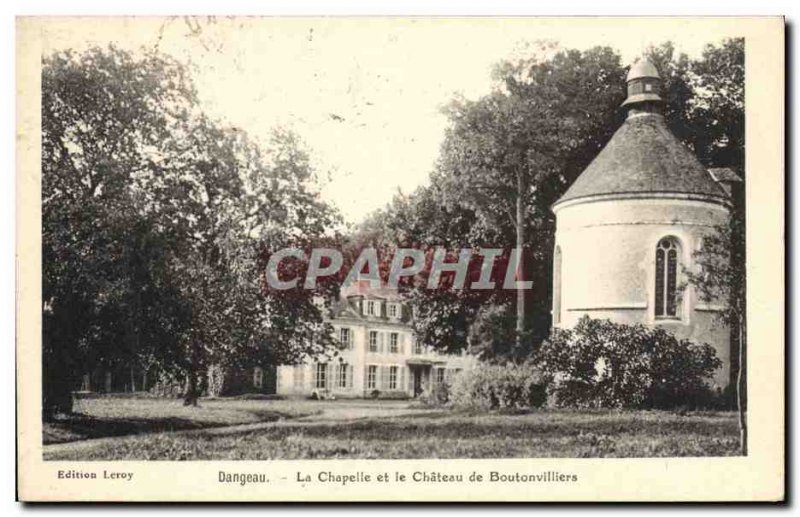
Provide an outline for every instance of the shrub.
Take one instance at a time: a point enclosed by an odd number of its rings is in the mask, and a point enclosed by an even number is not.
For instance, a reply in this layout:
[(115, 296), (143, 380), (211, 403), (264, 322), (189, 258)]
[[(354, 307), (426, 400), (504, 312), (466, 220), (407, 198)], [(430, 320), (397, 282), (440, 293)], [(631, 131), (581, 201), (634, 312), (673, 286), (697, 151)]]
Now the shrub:
[(418, 399), (420, 405), (431, 407), (441, 407), (447, 404), (450, 400), (450, 387), (448, 383), (444, 382), (435, 385), (422, 393)]
[(485, 410), (494, 409), (524, 409), (541, 406), (545, 402), (543, 378), (538, 369), (530, 364), (520, 365), (492, 365), (484, 364), (477, 368), (462, 372), (454, 379), (450, 392), (450, 399), (453, 406), (465, 408)]
[(213, 364), (209, 366), (207, 373), (208, 387), (208, 396), (213, 397), (219, 397), (223, 395), (225, 384), (226, 373), (224, 368), (218, 364)]
[(614, 323), (608, 320), (595, 320), (584, 316), (573, 329), (554, 329), (549, 339), (542, 344), (536, 360), (547, 380), (548, 403), (560, 407), (599, 408), (668, 408), (701, 402), (711, 392), (706, 381), (721, 364), (711, 346), (678, 339), (664, 329)]

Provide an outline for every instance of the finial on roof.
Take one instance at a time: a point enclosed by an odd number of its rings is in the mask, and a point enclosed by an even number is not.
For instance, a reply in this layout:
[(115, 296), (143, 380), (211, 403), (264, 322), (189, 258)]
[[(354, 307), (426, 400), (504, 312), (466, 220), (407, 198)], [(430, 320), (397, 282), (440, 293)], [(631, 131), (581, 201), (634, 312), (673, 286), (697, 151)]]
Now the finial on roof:
[(648, 104), (652, 105), (655, 102), (660, 103), (664, 100), (660, 97), (661, 83), (661, 79), (657, 69), (653, 63), (647, 58), (641, 58), (634, 63), (631, 67), (626, 78), (627, 84), (627, 98), (622, 106), (627, 106)]
[(654, 64), (648, 58), (641, 58), (632, 65), (625, 80), (629, 82), (635, 79), (646, 77), (660, 79), (660, 76)]

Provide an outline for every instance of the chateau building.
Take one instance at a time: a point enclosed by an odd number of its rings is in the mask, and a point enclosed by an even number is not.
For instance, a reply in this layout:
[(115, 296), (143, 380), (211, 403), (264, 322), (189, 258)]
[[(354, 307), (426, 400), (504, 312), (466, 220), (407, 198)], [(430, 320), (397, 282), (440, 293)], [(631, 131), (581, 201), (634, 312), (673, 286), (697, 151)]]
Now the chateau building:
[(694, 270), (693, 254), (716, 225), (726, 223), (731, 205), (731, 184), (741, 180), (728, 169), (706, 170), (690, 150), (668, 130), (662, 113), (661, 82), (657, 69), (646, 59), (633, 65), (627, 77), (627, 98), (622, 106), (628, 111), (626, 120), (604, 148), (553, 207), (557, 224), (554, 254), (553, 294), (553, 322), (555, 327), (571, 327), (584, 315), (628, 324), (639, 323), (666, 328), (679, 338), (711, 344), (724, 364), (712, 381), (719, 387), (727, 386), (731, 369), (730, 332), (716, 319), (722, 305), (704, 302), (685, 278), (685, 271)]
[(320, 358), (295, 365), (278, 366), (277, 371), (277, 394), (282, 395), (297, 395), (312, 396), (404, 398), (417, 396), (441, 383), (447, 382), (460, 371), (473, 365), (474, 358), (467, 355), (446, 355), (437, 353), (417, 340), (411, 325), (412, 311), (395, 290), (387, 288), (369, 288), (366, 282), (358, 282), (352, 286), (344, 289), (339, 300), (333, 306), (330, 321), (343, 348), (335, 358)]

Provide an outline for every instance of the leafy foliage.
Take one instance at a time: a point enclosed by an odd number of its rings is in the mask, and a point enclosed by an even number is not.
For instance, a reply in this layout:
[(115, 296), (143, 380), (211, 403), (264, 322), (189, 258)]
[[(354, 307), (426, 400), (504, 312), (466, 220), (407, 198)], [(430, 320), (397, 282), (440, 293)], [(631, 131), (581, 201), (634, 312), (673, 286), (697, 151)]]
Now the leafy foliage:
[(121, 366), (154, 372), (162, 384), (185, 385), (190, 403), (203, 387), (205, 373), (212, 363), (225, 367), (237, 362), (291, 362), (300, 355), (324, 349), (332, 343), (318, 307), (312, 303), (311, 294), (291, 305), (262, 291), (260, 260), (264, 248), (296, 239), (310, 240), (324, 233), (339, 220), (336, 212), (319, 200), (315, 172), (300, 140), (290, 132), (275, 129), (265, 148), (235, 128), (225, 127), (202, 114), (186, 67), (155, 53), (134, 54), (113, 47), (90, 49), (84, 53), (60, 52), (44, 58), (42, 77), (42, 165), (44, 368), (44, 416), (71, 410), (71, 394), (81, 373)]
[(450, 394), (451, 388), (449, 382), (439, 382), (423, 392), (417, 399), (417, 401), (421, 406), (428, 407), (444, 407), (450, 402)]
[(543, 376), (538, 368), (529, 364), (518, 365), (512, 363), (503, 365), (481, 365), (480, 367), (460, 372), (454, 379), (450, 391), (450, 400), (453, 406), (461, 408), (485, 410), (498, 409), (526, 409), (542, 406), (545, 401)]
[[(170, 190), (158, 172), (158, 148), (189, 116), (195, 93), (182, 68), (166, 58), (150, 55), (136, 61), (130, 54), (111, 47), (108, 51), (93, 48), (80, 56), (68, 51), (44, 58), (42, 77), (42, 186), (44, 397), (45, 412), (70, 410), (70, 394), (78, 374), (95, 365), (135, 361), (153, 355), (152, 343), (174, 343), (171, 330), (186, 323), (186, 316), (174, 302), (179, 290), (170, 273), (170, 242), (175, 236), (163, 223), (171, 214), (153, 210), (155, 200), (147, 194)], [(154, 182), (154, 189), (141, 188), (148, 181)], [(176, 350), (167, 344), (161, 351)], [(165, 352), (161, 359), (175, 359)]]
[(747, 388), (746, 361), (747, 343), (746, 318), (746, 219), (745, 186), (744, 83), (744, 39), (733, 39), (725, 42), (719, 47), (708, 46), (695, 68), (700, 94), (693, 113), (693, 121), (698, 137), (694, 146), (704, 163), (715, 166), (732, 168), (744, 182), (731, 185), (732, 209), (728, 224), (719, 226), (703, 240), (702, 247), (694, 253), (695, 270), (686, 272), (690, 284), (694, 286), (702, 300), (725, 304), (721, 318), (732, 330), (732, 371), (736, 376), (736, 396), (739, 415), (741, 454), (747, 454)]
[(666, 408), (697, 403), (710, 391), (706, 381), (721, 364), (713, 348), (706, 344), (696, 344), (686, 340), (679, 340), (662, 328), (649, 328), (642, 325), (626, 325), (583, 317), (573, 329), (554, 329), (552, 335), (542, 346), (537, 362), (546, 376), (548, 397), (551, 404), (560, 407), (599, 408)]
[[(545, 337), (548, 325), (549, 299), (546, 293), (549, 289), (554, 220), (550, 207), (568, 185), (590, 161), (610, 135), (624, 91), (623, 75), (618, 56), (610, 48), (597, 48), (582, 52), (575, 50), (561, 51), (548, 58), (533, 58), (514, 63), (504, 62), (496, 67), (497, 88), (475, 102), (456, 98), (446, 111), (450, 121), (434, 175), (442, 186), (442, 199), (446, 204), (460, 206), (472, 212), (479, 227), (492, 228), (505, 248), (516, 242), (525, 249), (523, 267), (526, 280), (533, 280), (534, 289), (516, 303), (525, 305), (526, 322), (516, 321), (517, 333), (534, 328), (533, 340), (538, 341)], [(479, 235), (479, 242), (468, 241), (470, 245), (483, 244)], [(523, 346), (519, 335), (514, 341)]]
[[(495, 69), (493, 90), (477, 100), (455, 99), (444, 110), (450, 121), (435, 169), (431, 172), (430, 185), (407, 195), (400, 194), (383, 210), (376, 212), (359, 228), (357, 238), (386, 245), (408, 246), (420, 243), (452, 247), (511, 247), (519, 230), (514, 211), (518, 188), (516, 174), (524, 174), (524, 243), (527, 249), (526, 278), (534, 281), (525, 306), (530, 319), (523, 346), (506, 346), (507, 358), (518, 361), (518, 350), (533, 350), (547, 336), (550, 328), (552, 252), (556, 222), (550, 208), (598, 153), (622, 122), (625, 111), (618, 109), (625, 96), (625, 70), (616, 51), (603, 47), (583, 51), (544, 48), (539, 54), (528, 59), (500, 62)], [(710, 44), (698, 60), (677, 53), (670, 42), (648, 49), (648, 57), (657, 65), (664, 81), (665, 116), (670, 129), (709, 167), (731, 167), (743, 177), (744, 151), (744, 40), (731, 38), (716, 46)], [(441, 349), (452, 350), (472, 346), (482, 329), (471, 330), (471, 325), (485, 325), (479, 315), (490, 307), (514, 304), (506, 292), (477, 298), (466, 293), (412, 292), (407, 294), (420, 315), (415, 328), (422, 339)], [(503, 336), (516, 332), (514, 318), (508, 318)]]
[[(523, 361), (530, 356), (531, 350), (526, 347), (520, 348), (516, 346), (515, 325), (513, 308), (510, 303), (483, 306), (477, 313), (469, 329), (469, 352), (484, 361), (492, 362), (496, 361), (505, 362), (510, 359), (518, 362)], [(530, 343), (530, 340), (525, 340), (524, 343)]]
[(214, 397), (218, 397), (224, 393), (226, 370), (217, 364), (213, 364), (208, 368), (207, 377), (208, 386), (207, 391), (209, 396)]

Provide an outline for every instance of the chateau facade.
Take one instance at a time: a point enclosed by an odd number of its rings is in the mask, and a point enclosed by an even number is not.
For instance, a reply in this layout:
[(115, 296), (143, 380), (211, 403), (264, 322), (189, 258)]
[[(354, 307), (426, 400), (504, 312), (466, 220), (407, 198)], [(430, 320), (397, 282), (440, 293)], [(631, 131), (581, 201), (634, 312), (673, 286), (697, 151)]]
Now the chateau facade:
[(351, 287), (344, 289), (340, 298), (332, 307), (330, 321), (343, 348), (336, 357), (310, 360), (298, 365), (278, 366), (276, 394), (346, 398), (351, 397), (409, 398), (417, 396), (449, 380), (460, 371), (474, 366), (474, 358), (467, 355), (447, 355), (436, 353), (417, 340), (411, 325), (412, 311), (395, 290), (386, 288), (376, 289), (367, 287), (365, 282), (360, 282)]
[(715, 318), (722, 309), (721, 304), (701, 300), (684, 273), (695, 269), (693, 255), (702, 245), (703, 238), (718, 225), (727, 223), (732, 202), (730, 192), (738, 178), (732, 171), (725, 169), (706, 170), (690, 150), (670, 132), (661, 113), (660, 79), (657, 69), (644, 59), (633, 66), (627, 76), (628, 96), (622, 106), (628, 110), (627, 119), (604, 148), (553, 207), (556, 218), (553, 285), (553, 324), (557, 327), (571, 327), (583, 316), (628, 324), (641, 323), (665, 328), (680, 338), (712, 345), (723, 364), (712, 380), (719, 388), (728, 385), (731, 368), (731, 332)]

